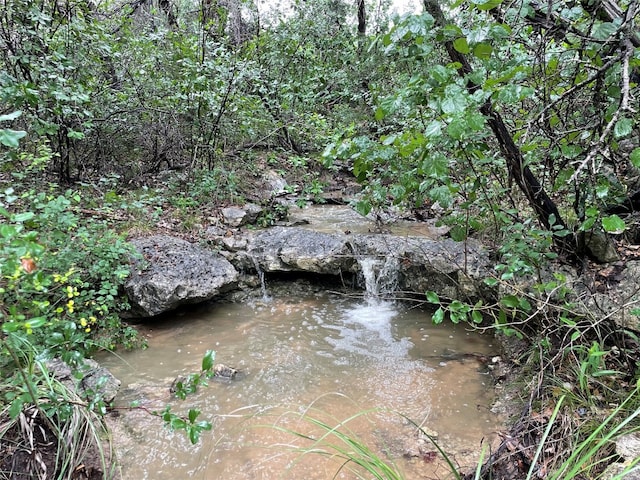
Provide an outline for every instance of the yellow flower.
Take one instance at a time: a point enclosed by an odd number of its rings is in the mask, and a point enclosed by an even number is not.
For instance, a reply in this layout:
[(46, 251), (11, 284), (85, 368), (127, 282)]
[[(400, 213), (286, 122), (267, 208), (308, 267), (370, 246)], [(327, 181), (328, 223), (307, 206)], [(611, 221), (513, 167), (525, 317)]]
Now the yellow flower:
[(69, 313), (73, 313), (74, 309), (74, 302), (73, 300), (69, 300), (66, 305)]
[(91, 316), (90, 315), (89, 320), (91, 324), (95, 324), (97, 322), (97, 318), (93, 316)]
[(85, 332), (89, 333), (91, 330), (90, 326), (89, 328), (88, 326), (86, 329), (85, 327)]
[(86, 327), (88, 323), (86, 318), (82, 317), (80, 320), (80, 324), (82, 327)]
[(68, 298), (72, 298), (74, 296), (73, 287), (67, 285), (66, 290)]

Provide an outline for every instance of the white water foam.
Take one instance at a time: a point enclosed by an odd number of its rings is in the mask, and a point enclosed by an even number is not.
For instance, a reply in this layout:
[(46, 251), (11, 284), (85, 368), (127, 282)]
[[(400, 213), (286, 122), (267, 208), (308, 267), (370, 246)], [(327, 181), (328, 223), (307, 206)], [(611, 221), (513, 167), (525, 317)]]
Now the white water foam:
[(397, 257), (389, 256), (380, 258), (378, 257), (364, 257), (358, 259), (367, 298), (377, 298), (391, 294), (397, 290), (399, 281), (399, 262)]

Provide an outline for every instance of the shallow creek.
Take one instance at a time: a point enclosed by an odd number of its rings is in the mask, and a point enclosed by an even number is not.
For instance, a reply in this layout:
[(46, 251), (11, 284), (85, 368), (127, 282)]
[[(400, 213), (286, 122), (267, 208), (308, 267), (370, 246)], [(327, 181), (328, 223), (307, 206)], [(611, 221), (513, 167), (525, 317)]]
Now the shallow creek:
[[(194, 407), (202, 411), (201, 418), (213, 421), (213, 431), (205, 432), (199, 444), (192, 447), (182, 432), (170, 432), (158, 419), (136, 410), (123, 410), (114, 431), (124, 479), (305, 479), (347, 478), (358, 478), (339, 459), (322, 454), (302, 454), (296, 447), (326, 448), (326, 442), (315, 444), (289, 431), (319, 438), (324, 432), (313, 426), (310, 419), (322, 420), (332, 427), (344, 422), (339, 430), (357, 438), (386, 460), (394, 463), (407, 479), (447, 478), (448, 472), (441, 458), (435, 458), (433, 445), (418, 440), (415, 427), (402, 414), (438, 438), (438, 443), (461, 465), (473, 465), (479, 455), (481, 440), (492, 441), (501, 420), (489, 411), (493, 398), (492, 381), (476, 355), (490, 356), (495, 353), (490, 338), (466, 331), (463, 326), (433, 326), (426, 311), (400, 303), (328, 292), (313, 286), (301, 293), (289, 294), (270, 291), (271, 297), (236, 303), (212, 304), (140, 326), (150, 348), (100, 359), (124, 383), (116, 403), (124, 408), (135, 400), (148, 409), (161, 410), (170, 402), (175, 413)], [(176, 376), (198, 371), (203, 354), (209, 349), (216, 350), (216, 361), (241, 370), (236, 379), (228, 382), (214, 381), (183, 402), (172, 397), (168, 389)], [(334, 436), (326, 440), (345, 448)]]

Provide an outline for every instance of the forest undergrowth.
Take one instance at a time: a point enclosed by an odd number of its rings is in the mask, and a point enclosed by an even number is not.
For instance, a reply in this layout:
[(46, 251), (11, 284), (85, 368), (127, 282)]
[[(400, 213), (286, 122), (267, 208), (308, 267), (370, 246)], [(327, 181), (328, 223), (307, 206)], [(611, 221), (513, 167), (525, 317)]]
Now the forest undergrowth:
[[(369, 0), (292, 2), (289, 9), (265, 11), (251, 0), (196, 2), (153, 1), (88, 3), (52, 0), (4, 0), (0, 15), (0, 403), (0, 477), (13, 478), (107, 478), (112, 471), (100, 419), (111, 407), (96, 391), (83, 398), (50, 375), (45, 361), (59, 357), (76, 370), (99, 349), (139, 348), (143, 342), (123, 319), (129, 306), (122, 290), (136, 255), (126, 239), (162, 231), (198, 242), (202, 230), (218, 221), (221, 207), (254, 203), (262, 210), (253, 228), (268, 227), (287, 217), (286, 197), (298, 204), (345, 202), (380, 225), (395, 218), (437, 222), (452, 240), (480, 239), (493, 256), (494, 268), (481, 285), (485, 295), (471, 303), (423, 292), (434, 309), (434, 322), (462, 323), (505, 341), (504, 357), (514, 369), (506, 383), (517, 412), (497, 449), (485, 452), (475, 472), (450, 472), (464, 478), (629, 478), (640, 457), (625, 464), (615, 442), (638, 434), (640, 364), (638, 258), (640, 239), (639, 35), (637, 1), (424, 1), (410, 14), (395, 16), (386, 2)], [(181, 418), (169, 410), (157, 413), (171, 426), (185, 431), (194, 441), (209, 425), (195, 412)], [(205, 381), (213, 366), (209, 355), (196, 377)], [(80, 468), (89, 452), (96, 459), (91, 470)], [(622, 466), (622, 473), (603, 474), (608, 465)]]

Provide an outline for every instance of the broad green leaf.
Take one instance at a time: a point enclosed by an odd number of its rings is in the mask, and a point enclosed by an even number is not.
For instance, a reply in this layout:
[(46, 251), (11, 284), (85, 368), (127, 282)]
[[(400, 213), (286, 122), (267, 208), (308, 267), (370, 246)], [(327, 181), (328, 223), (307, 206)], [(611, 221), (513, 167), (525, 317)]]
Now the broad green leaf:
[(492, 53), (493, 49), (491, 45), (487, 43), (483, 42), (477, 44), (473, 49), (473, 55), (480, 59), (489, 59)]
[(430, 137), (436, 137), (441, 135), (442, 130), (441, 126), (441, 122), (437, 121), (438, 120), (434, 120), (428, 124), (424, 132), (425, 136)]
[(456, 242), (461, 242), (467, 239), (467, 230), (464, 226), (460, 225), (454, 225), (451, 229), (449, 233), (452, 239)]
[(511, 104), (519, 102), (528, 97), (533, 93), (533, 89), (519, 85), (506, 85), (498, 91), (498, 100), (506, 104)]
[(472, 112), (466, 117), (467, 124), (471, 130), (476, 131), (480, 131), (484, 129), (485, 125), (485, 117), (478, 112)]
[(202, 360), (202, 370), (205, 371), (210, 371), (213, 366), (215, 358), (215, 352), (212, 350), (207, 350)]
[(432, 322), (435, 324), (441, 324), (444, 319), (444, 311), (442, 308), (438, 308), (432, 317)]
[(187, 425), (187, 423), (182, 419), (178, 417), (174, 417), (172, 418), (171, 418), (169, 423), (171, 428), (176, 430), (181, 429), (185, 429)]
[(25, 131), (18, 131), (10, 129), (0, 129), (0, 144), (12, 148), (17, 148), (19, 145), (19, 140), (27, 135)]
[(500, 303), (504, 306), (508, 308), (514, 308), (518, 307), (519, 303), (520, 303), (518, 297), (517, 297), (513, 295), (507, 295), (500, 300)]
[(16, 235), (18, 231), (16, 227), (12, 225), (2, 224), (0, 224), (0, 236), (6, 238), (11, 238), (15, 236)]
[(431, 69), (429, 73), (432, 78), (441, 84), (445, 83), (449, 80), (450, 74), (449, 70), (445, 67), (441, 65), (437, 65)]
[(27, 327), (27, 323), (30, 328), (37, 328), (43, 326), (46, 322), (47, 321), (46, 317), (35, 317), (26, 322), (25, 323), (25, 327)]
[(488, 286), (492, 287), (496, 286), (499, 282), (498, 279), (491, 277), (484, 279), (484, 283)]
[(617, 29), (616, 25), (610, 22), (604, 22), (597, 24), (594, 28), (592, 32), (593, 37), (598, 40), (605, 40), (612, 36), (612, 35), (616, 33)]
[(365, 216), (369, 214), (372, 209), (372, 206), (370, 202), (366, 200), (358, 200), (355, 205), (355, 209), (360, 215)]
[(447, 127), (447, 132), (452, 139), (460, 140), (467, 132), (467, 123), (464, 119), (460, 118), (454, 118), (451, 122)]
[(624, 221), (616, 214), (605, 217), (602, 218), (602, 225), (605, 231), (609, 233), (619, 234), (625, 231), (626, 225)]
[(212, 424), (208, 421), (201, 421), (196, 424), (199, 430), (204, 431), (210, 431), (212, 428)]
[(467, 101), (464, 90), (458, 85), (448, 85), (445, 91), (445, 98), (442, 100), (441, 105), (442, 111), (446, 114), (462, 113), (465, 109), (467, 105)]
[(638, 147), (633, 150), (630, 155), (629, 159), (634, 166), (636, 167), (640, 167), (640, 147)]
[(8, 114), (2, 115), (0, 115), (0, 122), (7, 121), (15, 120), (17, 118), (21, 116), (22, 112), (19, 110)]
[(438, 296), (435, 292), (431, 291), (427, 291), (429, 292), (426, 292), (426, 297), (429, 302), (435, 304), (440, 304), (440, 301)]
[(482, 313), (478, 310), (473, 310), (471, 316), (474, 323), (478, 323), (478, 324), (482, 323), (483, 319)]
[(453, 45), (454, 49), (460, 53), (464, 54), (468, 54), (470, 52), (470, 48), (467, 41), (466, 37), (462, 37), (457, 39), (453, 42)]
[(526, 312), (530, 312), (532, 308), (530, 302), (524, 297), (520, 299), (519, 304), (519, 308), (524, 311)]
[(199, 415), (200, 413), (200, 411), (196, 409), (190, 409), (188, 413), (189, 422), (193, 424)]
[(15, 222), (22, 223), (26, 221), (30, 220), (35, 217), (35, 213), (30, 211), (25, 212), (21, 213), (15, 215), (13, 219), (14, 219)]
[(609, 191), (609, 185), (607, 184), (600, 184), (596, 186), (596, 196), (601, 199), (606, 197), (608, 195)]
[(628, 136), (632, 132), (633, 128), (633, 120), (629, 118), (623, 117), (616, 122), (614, 129), (614, 135), (616, 138), (620, 138)]
[(198, 428), (191, 427), (188, 432), (190, 441), (193, 445), (197, 444), (199, 440), (200, 433), (198, 429)]
[(397, 135), (393, 134), (382, 138), (384, 139), (382, 141), (383, 146), (384, 145), (387, 146), (391, 145), (396, 141)]
[(449, 171), (448, 166), (448, 162), (447, 157), (440, 153), (435, 153), (433, 156), (425, 155), (422, 165), (422, 170), (425, 175), (437, 178), (442, 178), (448, 175)]
[(21, 413), (24, 402), (25, 401), (20, 398), (16, 398), (12, 403), (9, 410), (9, 416), (12, 420), (17, 418), (20, 413)]

